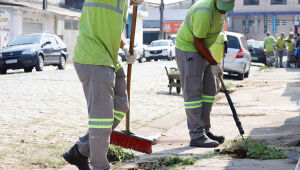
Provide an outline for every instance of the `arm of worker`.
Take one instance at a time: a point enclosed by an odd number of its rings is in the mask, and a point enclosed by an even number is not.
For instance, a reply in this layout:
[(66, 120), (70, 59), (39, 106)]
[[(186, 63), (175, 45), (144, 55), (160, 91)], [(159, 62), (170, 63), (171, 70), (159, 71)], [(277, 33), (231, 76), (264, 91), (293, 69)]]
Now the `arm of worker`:
[(218, 76), (222, 76), (223, 74), (222, 68), (221, 67), (214, 58), (204, 42), (204, 40), (205, 39), (201, 38), (194, 37), (194, 44), (197, 50), (200, 54), (202, 56), (212, 65), (211, 68), (212, 71), (214, 75)]
[(135, 48), (133, 54), (130, 53), (129, 48), (130, 50), (130, 46), (127, 42), (125, 31), (124, 30), (121, 36), (121, 41), (120, 48), (123, 49), (124, 52), (126, 57), (127, 63), (128, 64), (133, 64), (135, 61), (137, 57), (137, 55), (135, 51)]
[(210, 51), (207, 47), (205, 43), (204, 42), (204, 38), (198, 38), (194, 36), (194, 44), (197, 50), (200, 54), (202, 56), (212, 65), (216, 65), (218, 64), (217, 62), (212, 55)]

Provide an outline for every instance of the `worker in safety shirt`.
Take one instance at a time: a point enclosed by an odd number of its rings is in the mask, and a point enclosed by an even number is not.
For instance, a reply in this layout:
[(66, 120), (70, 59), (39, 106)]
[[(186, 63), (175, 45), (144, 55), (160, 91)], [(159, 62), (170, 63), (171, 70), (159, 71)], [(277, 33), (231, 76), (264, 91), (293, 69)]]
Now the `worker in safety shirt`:
[(276, 44), (276, 41), (274, 37), (270, 35), (270, 34), (269, 30), (266, 34), (266, 37), (264, 39), (264, 48), (266, 52), (266, 60), (267, 66), (271, 66), (273, 65), (274, 51), (274, 44)]
[[(81, 17), (79, 24), (79, 37), (78, 35), (73, 60), (75, 69), (82, 84), (85, 97), (88, 109), (88, 130), (86, 134), (79, 138), (76, 144), (67, 152), (63, 156), (65, 160), (71, 164), (76, 166), (81, 170), (90, 170), (88, 157), (93, 170), (102, 170), (111, 169), (111, 166), (107, 159), (107, 154), (110, 141), (110, 136), (112, 131), (119, 123), (125, 115), (128, 110), (128, 103), (126, 89), (125, 75), (121, 63), (118, 58), (118, 51), (121, 46), (125, 52), (128, 64), (134, 63), (136, 56), (129, 53), (129, 46), (126, 42), (125, 34), (121, 37), (123, 31), (127, 21), (129, 0), (85, 0)], [(131, 5), (140, 5), (144, 0), (130, 0)]]
[(289, 68), (291, 67), (290, 62), (294, 60), (294, 55), (295, 45), (294, 36), (293, 32), (290, 32), (289, 34), (289, 38), (288, 36), (285, 41), (287, 49), (287, 63), (286, 67)]
[(284, 32), (282, 32), (276, 42), (276, 51), (277, 55), (276, 62), (276, 67), (279, 68), (277, 67), (283, 68), (282, 62), (283, 54), (284, 49), (286, 48), (285, 43), (285, 36)]
[(227, 53), (227, 43), (228, 45), (227, 35), (222, 30), (218, 36), (216, 40), (212, 46), (210, 48), (212, 55), (216, 61), (220, 64), (224, 58), (226, 53)]
[[(225, 55), (227, 52), (227, 47), (228, 43), (227, 36), (223, 30), (218, 36), (217, 40), (215, 42), (210, 48), (212, 55), (217, 62), (222, 65), (222, 69), (224, 72), (224, 61)], [(216, 79), (216, 82), (217, 90), (220, 89), (220, 83), (218, 79)], [(223, 64), (222, 62), (223, 60)]]
[(202, 0), (195, 3), (188, 12), (184, 22), (181, 26), (177, 34), (176, 45), (176, 57), (183, 89), (184, 106), (187, 114), (187, 121), (190, 137), (190, 146), (195, 147), (217, 147), (219, 143), (206, 137), (205, 132), (209, 132), (210, 126), (210, 114), (212, 106), (214, 102), (216, 93), (215, 76), (222, 76), (222, 71), (221, 67), (212, 55), (209, 49), (216, 40), (223, 27), (227, 11), (232, 10), (234, 6), (234, 0)]

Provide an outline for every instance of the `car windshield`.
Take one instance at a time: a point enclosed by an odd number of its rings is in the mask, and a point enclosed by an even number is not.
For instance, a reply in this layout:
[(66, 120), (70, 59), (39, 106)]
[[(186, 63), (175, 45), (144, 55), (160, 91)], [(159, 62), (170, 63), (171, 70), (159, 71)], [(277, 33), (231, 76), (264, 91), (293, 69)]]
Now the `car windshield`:
[(228, 43), (228, 48), (240, 49), (241, 48), (240, 45), (238, 38), (230, 35), (227, 35)]
[(162, 46), (169, 46), (169, 42), (167, 41), (156, 41), (151, 43), (151, 47)]
[(8, 45), (9, 46), (23, 45), (28, 44), (35, 44), (40, 43), (41, 35), (25, 35), (18, 37), (14, 39), (11, 41), (10, 42)]
[(262, 49), (264, 48), (264, 42), (262, 41), (248, 41), (248, 44), (249, 48), (253, 48)]

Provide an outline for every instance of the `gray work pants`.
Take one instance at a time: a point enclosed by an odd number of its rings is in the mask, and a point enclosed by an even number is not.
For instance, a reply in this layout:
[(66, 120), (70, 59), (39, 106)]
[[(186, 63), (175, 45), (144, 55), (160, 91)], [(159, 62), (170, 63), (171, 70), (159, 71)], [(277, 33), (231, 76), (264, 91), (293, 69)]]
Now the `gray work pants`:
[(176, 59), (178, 66), (181, 81), (183, 90), (183, 94), (185, 109), (187, 116), (187, 121), (189, 132), (191, 139), (195, 139), (199, 138), (204, 135), (204, 130), (208, 131), (211, 126), (210, 123), (210, 114), (215, 97), (216, 93), (216, 86), (215, 77), (211, 70), (211, 66), (209, 62), (205, 59), (197, 52), (186, 52), (176, 49)]
[(294, 60), (294, 51), (288, 51), (287, 54), (287, 63), (286, 67), (291, 67), (291, 64)]
[(75, 69), (82, 84), (85, 97), (87, 102), (89, 121), (89, 129), (85, 135), (79, 138), (78, 145), (79, 151), (81, 154), (90, 158), (90, 163), (94, 170), (100, 170), (109, 169), (110, 165), (107, 159), (107, 154), (110, 141), (110, 136), (112, 131), (119, 123), (125, 115), (128, 110), (128, 102), (126, 90), (126, 84), (124, 70), (120, 69), (116, 73), (113, 68), (106, 66), (87, 65), (74, 63)]
[(266, 52), (266, 62), (267, 66), (273, 66), (273, 65), (275, 61), (274, 62), (275, 58), (274, 55), (274, 51), (270, 52)]
[(283, 59), (283, 50), (278, 50), (276, 51), (277, 55), (276, 62), (276, 67), (278, 68), (279, 67), (283, 67), (282, 61)]

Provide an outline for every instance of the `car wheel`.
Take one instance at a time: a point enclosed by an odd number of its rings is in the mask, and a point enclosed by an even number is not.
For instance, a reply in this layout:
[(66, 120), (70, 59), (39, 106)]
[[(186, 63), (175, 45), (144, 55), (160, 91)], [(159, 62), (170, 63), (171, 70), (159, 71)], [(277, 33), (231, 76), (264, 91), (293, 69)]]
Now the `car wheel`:
[(245, 76), (245, 75), (244, 71), (243, 73), (238, 73), (238, 79), (240, 80), (244, 80)]
[(41, 54), (40, 56), (39, 54), (38, 59), (38, 60), (35, 67), (36, 71), (43, 71), (44, 67), (44, 60)]
[(5, 69), (0, 69), (0, 74), (7, 74), (7, 70)]
[(158, 59), (154, 59), (154, 61), (158, 61)]
[(151, 60), (146, 58), (147, 63), (148, 62), (151, 61)]
[(60, 56), (60, 60), (59, 58), (60, 61), (58, 65), (58, 69), (60, 70), (64, 70), (66, 65), (66, 60), (64, 56)]
[(138, 62), (141, 63), (143, 62), (141, 57), (140, 59), (139, 57)]
[(24, 67), (24, 72), (28, 73), (31, 72), (32, 72), (33, 68), (34, 67), (26, 67), (25, 69)]
[(247, 79), (248, 78), (250, 73), (250, 66), (248, 72), (244, 75)]

